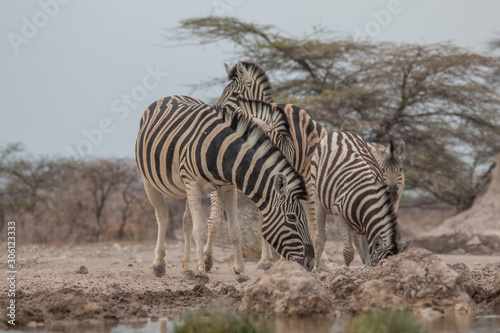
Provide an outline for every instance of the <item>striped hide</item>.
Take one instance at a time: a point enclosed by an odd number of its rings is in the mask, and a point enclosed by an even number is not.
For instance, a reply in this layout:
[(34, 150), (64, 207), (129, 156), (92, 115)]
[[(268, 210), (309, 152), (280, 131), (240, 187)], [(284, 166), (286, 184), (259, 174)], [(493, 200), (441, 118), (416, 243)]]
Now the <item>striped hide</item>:
[[(332, 214), (338, 226), (343, 238), (344, 248), (344, 262), (348, 267), (355, 256), (351, 240), (351, 229), (359, 235), (366, 235), (367, 249), (360, 249), (361, 244), (357, 244), (359, 252), (369, 254), (369, 264), (374, 266), (381, 260), (406, 248), (407, 244), (400, 244), (396, 243), (397, 233), (397, 220), (388, 186), (384, 183), (382, 174), (378, 164), (371, 153), (365, 140), (354, 132), (336, 131), (328, 134), (318, 145), (312, 161), (312, 177), (316, 194), (316, 217), (319, 233), (326, 233), (326, 214)], [(317, 258), (321, 258), (326, 237), (318, 237), (316, 244)]]

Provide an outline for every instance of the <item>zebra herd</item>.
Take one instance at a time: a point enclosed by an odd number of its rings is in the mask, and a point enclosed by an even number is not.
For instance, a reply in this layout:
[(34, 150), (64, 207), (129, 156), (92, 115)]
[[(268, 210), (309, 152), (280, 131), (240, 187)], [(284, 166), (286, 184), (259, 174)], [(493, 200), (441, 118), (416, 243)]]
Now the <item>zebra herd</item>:
[[(136, 144), (136, 160), (149, 199), (155, 210), (158, 226), (158, 231), (153, 272), (158, 277), (165, 274), (165, 234), (168, 223), (168, 210), (163, 200), (163, 195), (187, 199), (183, 220), (184, 243), (183, 272), (185, 277), (208, 279), (206, 271), (211, 270), (214, 238), (222, 220), (227, 221), (234, 260), (233, 267), (239, 281), (247, 280), (242, 255), (241, 233), (237, 218), (236, 190), (242, 192), (255, 203), (260, 213), (259, 225), (262, 237), (262, 257), (257, 268), (268, 269), (272, 264), (272, 247), (285, 259), (298, 262), (310, 272), (315, 266), (329, 271), (328, 262), (323, 252), (326, 239), (326, 213), (332, 214), (341, 232), (344, 244), (344, 261), (348, 266), (354, 257), (352, 239), (364, 264), (375, 266), (380, 260), (404, 250), (408, 244), (397, 244), (397, 223), (396, 214), (404, 184), (401, 156), (404, 152), (404, 143), (399, 145), (396, 153), (392, 142), (389, 149), (376, 144), (370, 144), (353, 132), (336, 131), (329, 133), (296, 104), (273, 104), (270, 83), (265, 71), (255, 64), (239, 61), (233, 68), (225, 66), (229, 81), (217, 103), (211, 106), (195, 98), (177, 95), (159, 99), (148, 107), (142, 117)], [(208, 222), (208, 238), (204, 247), (204, 227), (201, 198), (211, 193), (211, 210)], [(195, 270), (191, 266), (190, 249), (192, 238), (195, 243)]]

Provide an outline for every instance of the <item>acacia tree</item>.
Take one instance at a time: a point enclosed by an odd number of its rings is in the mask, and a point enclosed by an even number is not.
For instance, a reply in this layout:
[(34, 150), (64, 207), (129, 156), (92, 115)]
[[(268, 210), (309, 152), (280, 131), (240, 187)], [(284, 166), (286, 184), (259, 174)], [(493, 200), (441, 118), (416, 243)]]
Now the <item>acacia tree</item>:
[[(500, 59), (471, 53), (449, 44), (418, 45), (410, 44), (357, 42), (341, 38), (329, 31), (320, 28), (299, 38), (286, 35), (275, 27), (242, 22), (234, 18), (207, 17), (181, 21), (180, 26), (166, 36), (171, 45), (201, 44), (228, 41), (235, 45), (234, 59), (253, 61), (261, 66), (270, 74), (276, 101), (299, 104), (330, 130), (354, 130), (370, 141), (386, 143), (392, 140), (405, 140), (408, 152), (405, 167), (407, 188), (429, 194), (462, 210), (470, 206), (475, 198), (485, 187), (487, 178), (493, 167), (495, 154), (500, 151), (500, 97), (493, 83), (495, 75), (500, 69)], [(213, 84), (218, 79), (200, 85)]]

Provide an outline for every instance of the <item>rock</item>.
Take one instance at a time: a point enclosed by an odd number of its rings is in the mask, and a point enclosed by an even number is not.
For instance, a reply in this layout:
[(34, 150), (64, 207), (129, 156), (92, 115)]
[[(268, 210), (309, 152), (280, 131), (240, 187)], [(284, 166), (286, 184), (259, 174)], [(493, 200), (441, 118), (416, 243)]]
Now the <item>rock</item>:
[(466, 243), (466, 246), (477, 246), (482, 244), (482, 243), (479, 237), (477, 235), (475, 236)]
[(421, 317), (425, 320), (429, 321), (433, 321), (443, 316), (443, 313), (440, 312), (432, 309), (433, 308), (424, 308), (420, 313)]
[(316, 279), (297, 263), (286, 261), (282, 261), (275, 265), (261, 276), (252, 287), (251, 287), (244, 293), (239, 310), (248, 311), (259, 314), (274, 315), (297, 316), (308, 316), (318, 314), (325, 314), (333, 311), (332, 300), (326, 291)]
[(376, 308), (409, 309), (420, 312), (427, 308), (443, 313), (450, 312), (475, 313), (475, 303), (466, 290), (463, 281), (468, 275), (458, 273), (435, 255), (426, 250), (418, 248), (412, 248), (396, 256), (391, 256), (378, 270), (372, 280), (362, 283), (355, 292), (354, 303), (354, 310), (366, 312)]
[(90, 302), (84, 305), (84, 311), (96, 312), (104, 310), (103, 309), (103, 307), (100, 303), (96, 302)]
[(74, 272), (77, 274), (88, 274), (89, 272), (89, 271), (85, 266), (81, 266)]
[(499, 269), (494, 279), (493, 285), (493, 289), (496, 291), (499, 291), (500, 289), (500, 269)]

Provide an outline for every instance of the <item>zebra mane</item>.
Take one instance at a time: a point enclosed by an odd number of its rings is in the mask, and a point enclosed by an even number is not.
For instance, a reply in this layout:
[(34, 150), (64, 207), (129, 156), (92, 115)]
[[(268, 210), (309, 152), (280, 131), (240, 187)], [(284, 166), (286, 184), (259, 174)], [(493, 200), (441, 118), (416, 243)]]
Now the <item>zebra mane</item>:
[[(295, 194), (299, 200), (306, 200), (308, 197), (303, 177), (293, 168), (291, 164), (284, 155), (259, 126), (253, 122), (252, 118), (241, 112), (232, 112), (228, 107), (221, 107), (216, 105), (214, 107), (220, 117), (249, 144), (251, 145), (263, 155), (271, 156), (273, 163), (278, 164), (282, 167), (284, 173), (287, 179), (289, 188), (296, 190)], [(247, 100), (241, 100), (242, 103), (252, 103)], [(260, 104), (265, 102), (252, 101)]]
[(392, 172), (394, 172), (398, 171), (401, 167), (402, 165), (401, 161), (399, 157), (395, 155), (393, 139), (390, 142), (390, 151), (389, 155), (382, 160), (384, 167), (394, 171)]
[(237, 99), (239, 105), (242, 112), (249, 116), (257, 118), (271, 125), (273, 129), (284, 132), (288, 134), (290, 133), (290, 127), (283, 109), (280, 106), (271, 104), (263, 101), (253, 100), (247, 100), (239, 96)]

